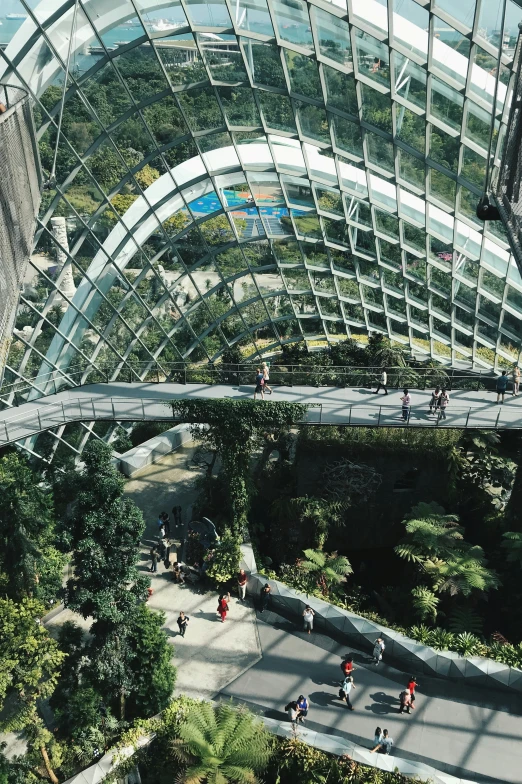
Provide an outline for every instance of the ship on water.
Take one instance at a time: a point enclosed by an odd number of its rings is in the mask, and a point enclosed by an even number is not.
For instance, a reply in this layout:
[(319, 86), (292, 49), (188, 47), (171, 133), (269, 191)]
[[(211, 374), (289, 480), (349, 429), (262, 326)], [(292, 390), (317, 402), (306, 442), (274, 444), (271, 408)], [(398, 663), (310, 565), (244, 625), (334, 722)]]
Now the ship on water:
[(5, 18), (10, 21), (19, 20), (23, 20), (27, 19), (27, 15), (20, 13), (8, 13)]

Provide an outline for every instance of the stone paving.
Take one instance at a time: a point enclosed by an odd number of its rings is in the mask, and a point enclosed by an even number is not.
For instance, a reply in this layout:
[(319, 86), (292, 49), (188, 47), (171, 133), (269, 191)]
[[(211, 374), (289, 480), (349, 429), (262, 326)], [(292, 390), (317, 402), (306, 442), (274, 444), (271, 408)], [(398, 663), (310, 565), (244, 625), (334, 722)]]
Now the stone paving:
[[(216, 613), (218, 592), (207, 592), (187, 584), (180, 586), (173, 583), (170, 572), (158, 561), (157, 572), (150, 574), (153, 593), (147, 604), (152, 608), (164, 611), (166, 615), (165, 628), (174, 649), (173, 662), (177, 668), (176, 694), (183, 693), (193, 697), (210, 699), (261, 658), (261, 654), (254, 611), (250, 602), (242, 603), (234, 596), (230, 603), (230, 611), (223, 625)], [(184, 528), (191, 518), (192, 504), (196, 497), (195, 482), (202, 472), (190, 462), (196, 447), (186, 445), (175, 452), (162, 458), (158, 463), (146, 467), (127, 482), (125, 491), (143, 511), (146, 523), (146, 530), (141, 556), (141, 568), (146, 571), (150, 564), (149, 549), (156, 536), (158, 512), (166, 511), (170, 514), (174, 505), (182, 506)], [(185, 639), (180, 636), (176, 621), (181, 609), (190, 617)], [(176, 559), (176, 549), (171, 554), (171, 563)]]

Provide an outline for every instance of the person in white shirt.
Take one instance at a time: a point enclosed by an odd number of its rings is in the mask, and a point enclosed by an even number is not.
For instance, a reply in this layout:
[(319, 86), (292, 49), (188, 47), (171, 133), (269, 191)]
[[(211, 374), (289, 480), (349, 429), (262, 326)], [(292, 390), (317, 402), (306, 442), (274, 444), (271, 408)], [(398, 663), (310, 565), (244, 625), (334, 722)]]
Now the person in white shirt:
[(313, 620), (315, 613), (308, 604), (303, 612), (304, 629), (309, 635), (313, 627)]
[(341, 685), (340, 694), (342, 691), (343, 697), (341, 698), (345, 700), (348, 708), (353, 711), (354, 709), (350, 701), (350, 694), (352, 690), (356, 688), (353, 682), (353, 677), (350, 675), (345, 678)]
[(383, 388), (386, 395), (388, 394), (387, 389), (387, 369), (383, 368), (381, 373), (379, 377), (378, 384), (375, 394), (379, 392), (381, 388)]
[(402, 417), (404, 421), (408, 421), (410, 413), (411, 399), (411, 395), (406, 387), (403, 391), (403, 396), (401, 397), (402, 405)]
[(373, 653), (373, 658), (376, 665), (382, 660), (382, 656), (385, 649), (385, 644), (382, 638), (378, 637), (374, 644)]

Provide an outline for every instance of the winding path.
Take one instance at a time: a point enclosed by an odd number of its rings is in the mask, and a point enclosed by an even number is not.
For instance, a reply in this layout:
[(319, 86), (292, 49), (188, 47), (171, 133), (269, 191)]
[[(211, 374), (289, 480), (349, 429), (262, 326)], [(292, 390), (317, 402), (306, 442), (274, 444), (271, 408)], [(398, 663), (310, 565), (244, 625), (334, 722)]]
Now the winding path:
[[(285, 720), (284, 705), (301, 694), (307, 695), (311, 703), (306, 728), (346, 739), (371, 749), (375, 727), (387, 728), (395, 743), (393, 756), (424, 763), (451, 775), (485, 784), (504, 782), (515, 784), (522, 782), (522, 707), (518, 698), (510, 695), (458, 685), (442, 679), (419, 678), (420, 686), (417, 692), (416, 709), (410, 714), (399, 714), (399, 693), (404, 687), (408, 673), (402, 673), (382, 663), (377, 667), (370, 663), (368, 655), (340, 645), (328, 637), (314, 633), (308, 636), (293, 624), (270, 611), (258, 616), (258, 629), (263, 658), (221, 692), (221, 698), (233, 698), (265, 716)], [(356, 689), (352, 695), (353, 713), (336, 697), (341, 676), (340, 661), (349, 649), (353, 652), (357, 669), (354, 678)], [(234, 606), (229, 623), (234, 625)]]
[[(375, 427), (384, 426), (510, 429), (522, 428), (522, 400), (507, 394), (505, 405), (496, 405), (496, 393), (459, 390), (451, 393), (446, 420), (429, 415), (428, 408), (431, 395), (430, 391), (412, 390), (411, 416), (406, 424), (401, 416), (400, 390), (391, 390), (387, 396), (375, 393), (365, 388), (350, 389), (334, 387), (274, 387), (274, 393), (268, 400), (304, 403), (311, 405), (303, 424), (321, 424)], [(0, 412), (0, 445), (15, 442), (68, 422), (102, 420), (131, 421), (146, 420), (173, 420), (172, 414), (164, 402), (175, 398), (224, 399), (250, 399), (254, 388), (249, 386), (135, 382), (110, 382), (76, 387)]]

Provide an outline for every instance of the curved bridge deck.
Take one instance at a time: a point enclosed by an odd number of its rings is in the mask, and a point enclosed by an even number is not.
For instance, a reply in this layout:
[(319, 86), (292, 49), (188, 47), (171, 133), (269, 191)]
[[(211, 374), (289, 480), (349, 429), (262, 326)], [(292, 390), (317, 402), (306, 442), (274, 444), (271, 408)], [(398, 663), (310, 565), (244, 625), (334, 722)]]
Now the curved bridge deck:
[[(386, 397), (382, 392), (378, 395), (365, 388), (345, 389), (334, 387), (275, 387), (273, 395), (266, 395), (265, 400), (306, 403), (312, 405), (302, 424), (375, 427), (379, 426), (392, 427), (511, 429), (522, 429), (522, 399), (506, 395), (504, 405), (497, 405), (495, 392), (459, 390), (451, 393), (445, 419), (429, 414), (431, 392), (415, 390), (411, 392), (412, 402), (410, 417), (406, 423), (401, 417), (401, 390), (390, 390)], [(18, 441), (69, 422), (101, 420), (126, 421), (150, 420), (154, 421), (175, 420), (165, 402), (174, 398), (225, 399), (252, 399), (253, 386), (245, 386), (138, 382), (136, 383), (110, 382), (74, 388), (0, 412), (0, 446)]]

